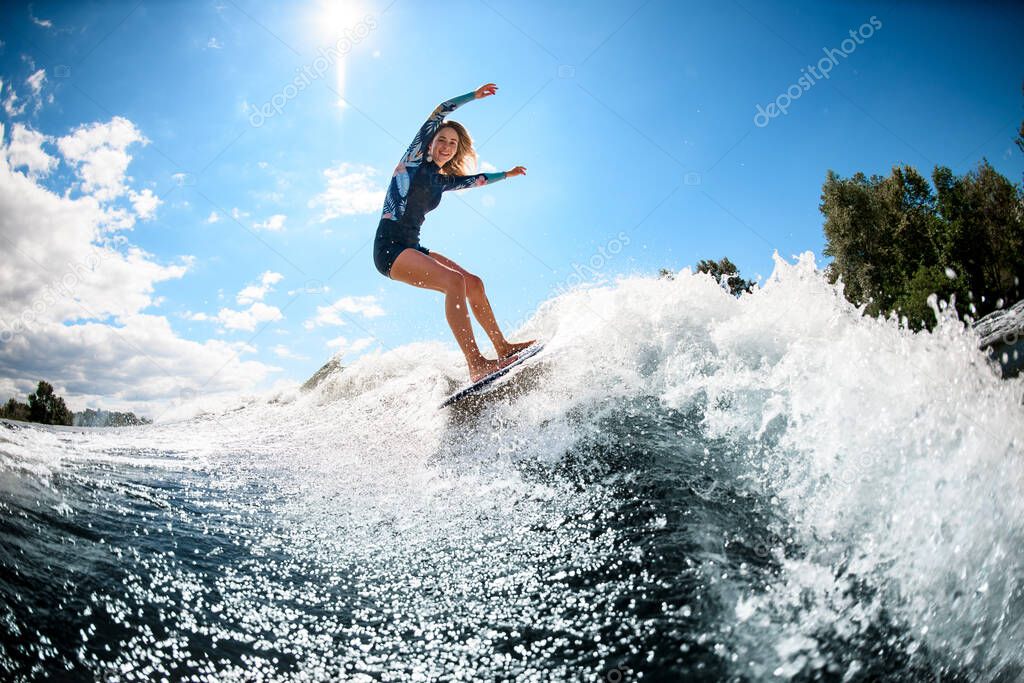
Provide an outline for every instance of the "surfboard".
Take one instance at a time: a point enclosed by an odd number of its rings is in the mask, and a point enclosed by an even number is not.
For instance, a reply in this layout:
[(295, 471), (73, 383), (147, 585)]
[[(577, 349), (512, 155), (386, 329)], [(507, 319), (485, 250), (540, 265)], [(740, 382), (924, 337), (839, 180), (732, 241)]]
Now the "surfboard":
[(439, 409), (449, 406), (468, 396), (481, 392), (519, 366), (542, 350), (544, 345), (541, 341), (535, 343), (518, 353), (515, 361), (504, 367), (457, 391), (449, 396), (439, 405)]

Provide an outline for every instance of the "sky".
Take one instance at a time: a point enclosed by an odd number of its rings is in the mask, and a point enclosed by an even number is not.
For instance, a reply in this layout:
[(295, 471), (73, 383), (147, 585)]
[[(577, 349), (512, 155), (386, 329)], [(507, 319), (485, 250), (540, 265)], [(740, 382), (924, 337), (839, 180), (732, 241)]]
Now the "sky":
[[(420, 242), (482, 277), (497, 318), (510, 339), (541, 302), (569, 288), (728, 256), (748, 279), (770, 276), (775, 252), (786, 259), (811, 250), (824, 265), (820, 193), (827, 171), (887, 175), (894, 165), (909, 164), (928, 176), (937, 164), (964, 174), (985, 158), (1004, 175), (1020, 183), (1024, 162), (1012, 140), (1024, 114), (1021, 3), (883, 2), (537, 2), (455, 1), (439, 6), (410, 0), (270, 2), (226, 0), (3, 4), (0, 20), (0, 399), (25, 397), (44, 378), (76, 409), (130, 410), (157, 419), (191, 403), (294, 388), (333, 356), (345, 363), (414, 342), (439, 341), (455, 349), (440, 294), (385, 279), (372, 266), (372, 242), (390, 175), (420, 126), (439, 103), (493, 82), (498, 94), (467, 103), (449, 116), (469, 128), (484, 172), (526, 166), (527, 175), (446, 195), (424, 223)], [(494, 353), (477, 327), (483, 351)]]

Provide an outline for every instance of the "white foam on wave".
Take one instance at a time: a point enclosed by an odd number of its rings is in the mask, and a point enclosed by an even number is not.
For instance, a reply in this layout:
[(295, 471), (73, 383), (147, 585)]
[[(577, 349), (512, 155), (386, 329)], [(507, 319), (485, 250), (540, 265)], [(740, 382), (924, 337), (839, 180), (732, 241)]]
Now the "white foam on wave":
[[(752, 643), (746, 653), (782, 676), (826, 664), (816, 640), (822, 633), (855, 635), (876, 617), (881, 605), (910, 636), (897, 646), (909, 658), (923, 645), (991, 677), (1023, 665), (1024, 614), (1020, 598), (1024, 580), (1024, 420), (1021, 405), (1024, 380), (1001, 381), (978, 349), (977, 336), (947, 314), (934, 332), (912, 332), (893, 319), (868, 318), (817, 270), (811, 253), (790, 263), (776, 256), (776, 269), (762, 288), (736, 298), (708, 277), (685, 270), (671, 278), (629, 277), (607, 286), (581, 287), (546, 302), (515, 336), (545, 338), (550, 369), (545, 379), (513, 404), (496, 402), (489, 417), (496, 429), (481, 431), (470, 447), (482, 462), (511, 456), (556, 460), (587, 432), (585, 427), (624, 398), (654, 395), (671, 409), (702, 405), (707, 436), (742, 443), (748, 479), (774, 499), (796, 532), (802, 559), (781, 559), (784, 570), (768, 594), (741, 594), (737, 601)], [(420, 463), (445, 448), (451, 427), (445, 413), (434, 408), (464, 373), (459, 355), (443, 344), (420, 344), (363, 357), (325, 384), (308, 402), (320, 403), (331, 430), (372, 460), (395, 458)], [(856, 583), (865, 581), (878, 596), (854, 598)]]
[[(590, 433), (599, 418), (631, 397), (654, 397), (673, 410), (701, 409), (706, 436), (737, 444), (737, 467), (749, 487), (765, 494), (794, 530), (799, 555), (777, 556), (782, 570), (767, 592), (732, 583), (738, 625), (729, 646), (752, 674), (789, 676), (829, 665), (819, 642), (823, 632), (853, 638), (885, 612), (910, 636), (894, 646), (911, 659), (922, 645), (989, 678), (1024, 666), (1021, 594), (1024, 577), (1024, 379), (1001, 381), (977, 348), (978, 337), (947, 316), (934, 332), (911, 332), (893, 319), (869, 319), (817, 270), (809, 253), (790, 263), (776, 256), (775, 270), (763, 287), (736, 298), (706, 276), (685, 270), (671, 278), (627, 277), (605, 286), (583, 286), (544, 302), (514, 338), (542, 337), (547, 345), (530, 389), (512, 401), (494, 401), (472, 420), (437, 410), (437, 403), (465, 380), (465, 365), (452, 343), (419, 343), (364, 355), (308, 393), (273, 402), (253, 401), (187, 421), (123, 432), (129, 442), (210, 455), (219, 451), (267, 453), (267, 463), (324, 499), (353, 499), (367, 510), (360, 528), (415, 508), (407, 523), (472, 518), (471, 510), (539, 494), (515, 482), (515, 471), (500, 464), (525, 459), (554, 462)], [(438, 476), (430, 462), (452, 457), (465, 474), (461, 480)], [(325, 517), (356, 509), (353, 504), (320, 506)], [(473, 467), (490, 468), (490, 478), (474, 478)]]
[[(639, 395), (656, 396), (671, 409), (703, 404), (706, 435), (741, 443), (748, 480), (774, 499), (796, 532), (802, 558), (781, 560), (784, 571), (768, 594), (743, 594), (738, 599), (756, 645), (746, 653), (765, 663), (765, 673), (788, 675), (827, 664), (818, 637), (853, 637), (878, 617), (881, 606), (907, 637), (893, 646), (911, 662), (922, 645), (957, 665), (993, 678), (1024, 665), (1019, 645), (1024, 639), (1024, 414), (1021, 407), (1024, 379), (1001, 381), (978, 348), (978, 337), (945, 312), (934, 332), (913, 332), (892, 319), (866, 317), (826, 280), (808, 253), (791, 264), (776, 256), (776, 268), (764, 287), (735, 299), (709, 278), (684, 271), (671, 278), (622, 278), (613, 286), (583, 287), (546, 302), (518, 335), (545, 337), (552, 352), (550, 377), (510, 407), (497, 404), (494, 416), (520, 456), (556, 459), (587, 431), (569, 417), (583, 414), (590, 423), (619, 399)], [(434, 435), (426, 453), (441, 447), (444, 424), (432, 405), (446, 390), (437, 380), (459, 365), (457, 354), (418, 354), (405, 371), (389, 368), (374, 397), (399, 410), (410, 429)], [(508, 450), (482, 437), (473, 447), (485, 459), (507, 456)], [(366, 361), (383, 365), (411, 362), (398, 353)], [(411, 432), (399, 425), (395, 437)]]

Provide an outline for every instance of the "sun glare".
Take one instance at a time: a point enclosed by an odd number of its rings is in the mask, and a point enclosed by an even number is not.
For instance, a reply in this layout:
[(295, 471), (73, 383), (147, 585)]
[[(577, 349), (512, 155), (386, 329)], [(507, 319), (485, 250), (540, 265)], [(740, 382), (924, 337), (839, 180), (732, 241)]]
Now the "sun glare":
[(315, 48), (340, 52), (331, 68), (334, 72), (335, 92), (339, 95), (337, 106), (343, 110), (347, 105), (344, 99), (348, 51), (365, 38), (369, 29), (367, 18), (369, 13), (366, 5), (358, 0), (316, 0), (309, 14), (310, 32)]
[(334, 43), (346, 35), (346, 30), (351, 34), (355, 32), (359, 24), (367, 14), (366, 7), (363, 2), (356, 0), (318, 0), (315, 4), (311, 19), (313, 33), (318, 43), (328, 42)]

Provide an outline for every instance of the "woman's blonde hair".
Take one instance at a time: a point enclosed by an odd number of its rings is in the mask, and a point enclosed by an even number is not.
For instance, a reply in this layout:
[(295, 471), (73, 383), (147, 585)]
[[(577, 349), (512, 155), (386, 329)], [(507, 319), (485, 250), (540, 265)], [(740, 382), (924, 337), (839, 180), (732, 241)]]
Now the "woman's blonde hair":
[(434, 138), (446, 127), (450, 127), (455, 131), (458, 138), (458, 144), (456, 154), (440, 169), (444, 173), (450, 175), (471, 175), (475, 173), (479, 157), (473, 147), (473, 141), (469, 133), (463, 125), (455, 121), (445, 120), (434, 136), (428, 148), (433, 145)]

